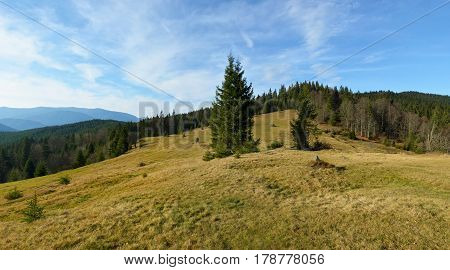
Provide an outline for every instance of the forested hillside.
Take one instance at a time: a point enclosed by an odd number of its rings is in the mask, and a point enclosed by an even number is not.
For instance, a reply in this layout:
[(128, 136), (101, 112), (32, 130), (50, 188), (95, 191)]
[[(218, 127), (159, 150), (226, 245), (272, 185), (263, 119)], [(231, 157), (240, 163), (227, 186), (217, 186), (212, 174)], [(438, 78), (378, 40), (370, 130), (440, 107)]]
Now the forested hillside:
[(136, 141), (136, 132), (132, 133), (131, 131), (136, 131), (136, 125), (112, 121), (93, 120), (85, 122), (55, 127), (44, 128), (19, 132), (10, 132), (0, 133), (0, 182), (13, 181), (40, 176), (68, 169), (80, 167), (120, 155), (128, 150)]
[[(397, 143), (403, 144), (404, 149), (418, 152), (433, 151), (449, 152), (450, 126), (450, 97), (437, 95), (414, 92), (395, 93), (390, 91), (383, 91), (364, 93), (354, 93), (347, 87), (333, 87), (325, 86), (316, 82), (294, 83), (287, 87), (281, 86), (279, 90), (271, 90), (256, 97), (254, 110), (255, 114), (262, 114), (289, 109), (297, 109), (302, 91), (310, 96), (318, 115), (317, 120), (322, 123), (329, 123), (335, 126), (340, 126), (355, 135), (365, 138), (379, 140), (386, 144), (393, 145)], [(142, 137), (177, 134), (199, 127), (208, 126), (211, 111), (209, 107), (183, 115), (173, 113), (168, 115), (161, 114), (152, 118), (143, 119), (140, 123), (140, 132)]]
[[(277, 90), (271, 90), (255, 98), (252, 114), (262, 114), (291, 109), (297, 109), (300, 97), (306, 93), (309, 95), (317, 113), (317, 120), (322, 123), (326, 123), (346, 129), (351, 136), (376, 140), (388, 145), (397, 145), (406, 150), (418, 152), (437, 151), (448, 152), (450, 147), (450, 97), (414, 92), (395, 93), (388, 91), (382, 91), (366, 93), (354, 93), (347, 87), (340, 88), (325, 86), (316, 82), (304, 82), (281, 87)], [(139, 123), (123, 123), (112, 121), (90, 121), (57, 127), (45, 128), (21, 132), (9, 132), (0, 133), (0, 182), (19, 180), (72, 168), (79, 167), (123, 154), (137, 143), (137, 129), (141, 138), (180, 134), (198, 128), (208, 127), (211, 114), (211, 108), (203, 108), (197, 111), (181, 114), (160, 114), (151, 118), (142, 119)]]

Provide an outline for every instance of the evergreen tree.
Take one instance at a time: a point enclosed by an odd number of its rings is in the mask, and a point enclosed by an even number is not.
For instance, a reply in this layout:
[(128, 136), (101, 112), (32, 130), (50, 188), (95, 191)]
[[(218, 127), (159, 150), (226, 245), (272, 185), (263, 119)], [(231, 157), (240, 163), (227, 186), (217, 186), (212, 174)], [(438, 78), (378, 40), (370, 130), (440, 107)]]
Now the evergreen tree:
[(28, 159), (25, 164), (24, 169), (24, 176), (27, 180), (29, 178), (33, 178), (35, 170), (35, 166), (32, 160), (30, 159)]
[(23, 213), (25, 216), (24, 220), (29, 223), (44, 217), (44, 207), (43, 207), (38, 204), (37, 196), (36, 192), (34, 196), (28, 203), (28, 204), (27, 208), (23, 210)]
[(79, 149), (76, 160), (74, 167), (77, 168), (82, 167), (86, 165), (86, 159), (82, 151), (80, 150)]
[(45, 139), (43, 143), (42, 150), (43, 148), (43, 156), (44, 160), (48, 160), (51, 153), (50, 148), (48, 143), (48, 139)]
[(300, 105), (298, 109), (298, 114), (297, 119), (291, 121), (291, 133), (293, 137), (294, 142), (294, 146), (299, 150), (310, 150), (309, 141), (309, 136), (317, 134), (317, 127), (314, 120), (317, 115), (313, 106), (308, 98), (305, 98), (300, 101)]
[(242, 67), (239, 61), (235, 59), (231, 54), (228, 58), (228, 64), (225, 70), (224, 80), (221, 87), (217, 87), (216, 95), (216, 99), (213, 104), (211, 118), (212, 142), (212, 146), (218, 155), (229, 155), (234, 152), (245, 151), (246, 145), (253, 142), (252, 132), (254, 111), (253, 108), (254, 102), (252, 85), (247, 83)]
[(6, 151), (4, 149), (0, 149), (0, 183), (6, 182), (8, 177), (7, 176), (11, 166), (11, 163), (8, 156), (7, 155)]
[(89, 143), (88, 147), (87, 151), (88, 149), (88, 155), (90, 155), (94, 153), (95, 151), (95, 147), (93, 143), (91, 143), (93, 142)]
[(105, 157), (103, 151), (101, 152), (100, 153), (98, 157), (98, 162), (104, 161), (105, 159)]
[(34, 175), (35, 177), (39, 177), (47, 175), (48, 171), (47, 173), (47, 168), (44, 162), (39, 162), (36, 168)]
[(339, 110), (341, 101), (339, 95), (339, 91), (338, 93), (337, 89), (334, 89), (331, 94), (328, 98), (328, 107), (330, 115), (329, 121), (331, 125), (335, 126), (339, 121), (340, 123), (340, 117)]

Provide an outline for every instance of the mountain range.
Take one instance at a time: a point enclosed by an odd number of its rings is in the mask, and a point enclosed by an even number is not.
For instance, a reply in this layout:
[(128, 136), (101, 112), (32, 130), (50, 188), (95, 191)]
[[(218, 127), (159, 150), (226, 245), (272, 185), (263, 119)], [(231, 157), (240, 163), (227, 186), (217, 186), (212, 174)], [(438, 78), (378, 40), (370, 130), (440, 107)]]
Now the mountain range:
[(0, 107), (0, 131), (7, 132), (20, 131), (51, 126), (56, 126), (81, 122), (97, 119), (98, 120), (113, 120), (125, 122), (134, 122), (138, 121), (138, 118), (130, 114), (99, 109), (90, 109), (69, 107), (61, 108), (40, 107), (34, 108), (16, 108)]

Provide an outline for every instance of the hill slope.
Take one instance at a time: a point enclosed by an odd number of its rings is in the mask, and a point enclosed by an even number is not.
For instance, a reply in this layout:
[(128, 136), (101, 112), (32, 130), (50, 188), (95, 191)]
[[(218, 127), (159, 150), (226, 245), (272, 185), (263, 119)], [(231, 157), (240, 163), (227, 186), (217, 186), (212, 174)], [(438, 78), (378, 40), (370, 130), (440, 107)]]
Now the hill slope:
[(0, 132), (10, 132), (15, 131), (14, 129), (10, 127), (0, 123)]
[[(334, 149), (316, 152), (294, 151), (287, 148), (265, 151), (265, 145), (275, 139), (287, 141), (289, 120), (293, 118), (293, 112), (285, 111), (256, 117), (255, 136), (262, 139), (261, 152), (206, 162), (201, 160), (209, 142), (209, 130), (196, 130), (183, 136), (148, 138), (142, 147), (120, 157), (82, 168), (36, 179), (0, 185), (0, 248), (27, 249), (341, 249), (450, 249), (450, 179), (450, 159), (448, 155), (436, 154), (416, 155), (370, 142), (348, 140), (342, 137), (324, 135), (321, 139), (331, 144)], [(35, 191), (39, 197), (39, 203), (45, 207), (45, 218), (30, 224), (24, 223), (20, 212)], [(317, 154), (327, 162), (346, 168), (342, 170), (310, 167)], [(14, 201), (3, 199), (4, 195), (15, 186), (24, 192), (24, 197)], [(69, 175), (73, 180), (68, 186), (60, 185), (57, 180), (62, 175)]]
[(45, 126), (45, 125), (39, 122), (31, 120), (24, 119), (6, 118), (2, 118), (4, 119), (0, 119), (0, 124), (10, 127), (17, 131), (27, 130), (32, 129), (41, 128)]
[(17, 142), (25, 138), (31, 138), (35, 140), (39, 140), (47, 138), (51, 136), (58, 136), (62, 137), (71, 135), (77, 133), (93, 132), (105, 128), (110, 128), (118, 124), (120, 122), (108, 120), (93, 120), (89, 121), (76, 123), (59, 126), (44, 127), (42, 128), (21, 131), (11, 132), (0, 132), (0, 146)]

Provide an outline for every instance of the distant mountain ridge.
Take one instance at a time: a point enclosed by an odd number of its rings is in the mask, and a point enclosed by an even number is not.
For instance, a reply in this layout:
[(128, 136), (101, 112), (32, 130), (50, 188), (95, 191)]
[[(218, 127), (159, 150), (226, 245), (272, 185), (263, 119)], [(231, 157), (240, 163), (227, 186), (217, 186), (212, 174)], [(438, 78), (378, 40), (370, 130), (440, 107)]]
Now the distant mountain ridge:
[(15, 130), (8, 126), (1, 124), (0, 125), (0, 132), (10, 132), (15, 131)]
[(0, 131), (20, 131), (51, 126), (56, 126), (70, 124), (92, 120), (112, 120), (126, 122), (137, 122), (138, 118), (132, 115), (125, 113), (110, 111), (102, 109), (90, 109), (70, 107), (53, 108), (47, 107), (41, 107), (25, 109), (19, 108), (0, 107)]

